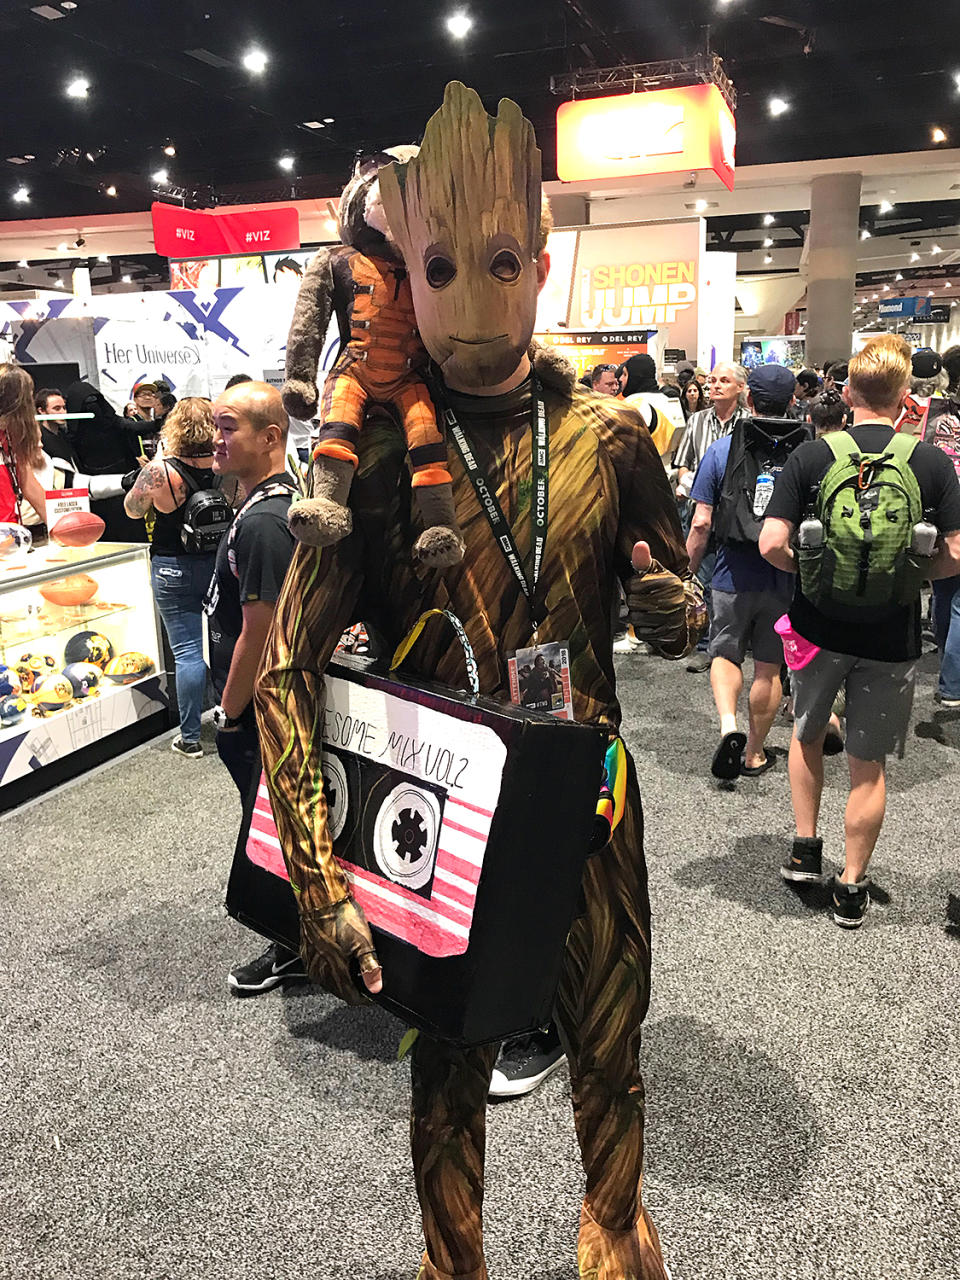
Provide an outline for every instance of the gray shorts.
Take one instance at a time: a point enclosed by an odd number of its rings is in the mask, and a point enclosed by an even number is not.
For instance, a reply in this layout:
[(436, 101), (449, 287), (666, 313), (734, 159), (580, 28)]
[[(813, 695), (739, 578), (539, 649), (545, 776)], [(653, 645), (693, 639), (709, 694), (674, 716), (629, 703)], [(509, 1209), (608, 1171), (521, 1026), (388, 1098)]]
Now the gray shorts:
[(779, 665), (783, 663), (783, 650), (781, 638), (774, 630), (774, 623), (789, 609), (791, 597), (768, 592), (743, 592), (731, 593), (714, 589), (712, 593), (711, 624), (708, 648), (709, 658), (722, 657), (739, 666), (743, 663), (749, 644), (755, 661)]
[(801, 742), (813, 742), (825, 731), (838, 691), (845, 690), (846, 748), (849, 755), (864, 761), (881, 761), (889, 754), (903, 755), (914, 692), (916, 660), (899, 663), (881, 662), (837, 653), (823, 649), (803, 668), (791, 673), (794, 702), (796, 735)]

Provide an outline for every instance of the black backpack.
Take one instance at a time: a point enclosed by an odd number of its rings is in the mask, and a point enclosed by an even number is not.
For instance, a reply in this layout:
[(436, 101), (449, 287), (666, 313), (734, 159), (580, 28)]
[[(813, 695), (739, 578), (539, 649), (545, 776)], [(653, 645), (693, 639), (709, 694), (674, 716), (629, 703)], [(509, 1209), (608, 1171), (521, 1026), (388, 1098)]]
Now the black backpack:
[(233, 522), (234, 511), (222, 490), (220, 476), (214, 476), (212, 487), (202, 489), (193, 478), (172, 459), (165, 460), (182, 479), (188, 491), (188, 497), (182, 508), (181, 541), (186, 554), (214, 554), (222, 538)]
[[(758, 514), (756, 507), (758, 477), (766, 473), (776, 479), (793, 450), (811, 438), (807, 426), (792, 420), (742, 418), (734, 428), (719, 501), (714, 514), (713, 533), (721, 544), (757, 546), (764, 517), (762, 511)], [(764, 510), (769, 497), (769, 491), (759, 504)]]

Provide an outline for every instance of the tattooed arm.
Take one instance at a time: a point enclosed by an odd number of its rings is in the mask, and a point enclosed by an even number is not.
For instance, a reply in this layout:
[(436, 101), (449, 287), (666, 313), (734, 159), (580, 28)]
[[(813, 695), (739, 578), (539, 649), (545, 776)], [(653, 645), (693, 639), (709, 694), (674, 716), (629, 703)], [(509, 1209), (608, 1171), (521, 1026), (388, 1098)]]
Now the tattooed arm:
[(156, 498), (161, 491), (168, 490), (167, 470), (162, 462), (152, 462), (143, 467), (133, 487), (127, 494), (124, 500), (124, 507), (127, 515), (133, 518), (144, 518), (154, 504)]

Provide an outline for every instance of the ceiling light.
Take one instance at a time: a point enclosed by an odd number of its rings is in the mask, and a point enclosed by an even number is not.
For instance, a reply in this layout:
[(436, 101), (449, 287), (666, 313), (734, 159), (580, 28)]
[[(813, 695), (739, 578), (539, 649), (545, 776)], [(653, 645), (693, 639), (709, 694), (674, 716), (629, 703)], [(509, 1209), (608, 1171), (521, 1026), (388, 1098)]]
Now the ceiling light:
[(325, 123), (319, 120), (303, 121), (303, 127), (315, 130), (325, 127)]
[(151, 176), (151, 180), (157, 185), (165, 185), (169, 180), (169, 175), (167, 169), (161, 169), (154, 172)]
[(891, 212), (894, 207), (892, 203), (889, 200), (885, 199), (880, 202), (878, 209), (880, 214), (885, 214)]
[(889, 291), (891, 286), (887, 283), (882, 284), (882, 290), (885, 291)]
[(85, 98), (88, 94), (90, 86), (88, 81), (82, 77), (78, 76), (67, 83), (66, 92), (67, 96), (77, 99)]
[(473, 27), (473, 20), (464, 11), (458, 11), (448, 16), (445, 23), (448, 33), (456, 39), (461, 39), (465, 37)]
[(48, 20), (62, 19), (66, 15), (55, 9), (51, 5), (45, 4), (31, 7), (30, 11)]
[(910, 262), (916, 262), (920, 260), (920, 256), (917, 252), (912, 252), (910, 256)]
[(29, 191), (26, 187), (22, 186), (14, 190), (12, 197), (15, 202), (22, 203), (29, 201)]
[(295, 163), (294, 157), (289, 155), (285, 155), (279, 158), (278, 163), (279, 167), (288, 173), (293, 170)]
[(763, 259), (764, 263), (769, 265), (773, 262), (773, 258), (771, 254), (767, 254)]
[(903, 277), (902, 273), (898, 272), (895, 276), (895, 281), (898, 281), (896, 282), (902, 281), (904, 277)]
[(130, 275), (122, 275), (122, 282), (126, 284), (131, 284), (132, 280)]
[(18, 267), (24, 268), (28, 267), (29, 264), (27, 260), (21, 259), (18, 263)]
[(101, 263), (108, 263), (110, 258), (106, 255), (102, 254), (98, 256), (98, 261)]
[(174, 157), (176, 154), (176, 146), (171, 142), (167, 142), (163, 148), (163, 153), (169, 157)]
[(768, 248), (772, 247), (774, 243), (773, 239), (770, 237), (766, 237), (763, 241), (763, 247)]
[(933, 291), (932, 289), (928, 291), (927, 296), (929, 297), (933, 297), (934, 295), (934, 289)]
[(111, 184), (104, 188), (104, 193), (107, 197), (114, 198), (118, 195), (116, 186)]
[(334, 123), (334, 117), (324, 117), (322, 123), (325, 125), (329, 125)]
[(324, 227), (327, 232), (333, 235), (339, 235), (339, 230), (338, 225), (335, 219), (331, 218), (327, 218), (324, 222)]
[(790, 104), (782, 98), (778, 97), (772, 97), (768, 103), (768, 109), (770, 114), (775, 117), (782, 115), (790, 109)]
[(704, 199), (697, 199), (694, 205), (695, 212), (703, 213), (708, 207), (708, 202)]
[(258, 48), (252, 48), (242, 57), (242, 66), (253, 74), (262, 74), (266, 68), (269, 60), (267, 54), (262, 50)]
[(871, 238), (871, 232), (866, 228), (862, 228), (860, 238), (862, 242), (870, 238)]
[(61, 8), (68, 11), (76, 10), (78, 6), (75, 0), (60, 0)]
[(931, 134), (931, 139), (934, 144), (938, 144), (946, 142), (947, 136), (944, 130), (940, 127), (933, 127)]
[(60, 242), (57, 247), (57, 253), (66, 253), (69, 248), (67, 242)]
[(763, 226), (769, 226), (774, 224), (775, 220), (774, 215), (768, 213), (764, 215), (763, 222)]
[(937, 244), (933, 244), (930, 249), (931, 255), (935, 256), (943, 252), (942, 248)]
[(873, 296), (872, 294), (872, 300), (878, 300), (879, 296), (878, 294), (874, 294)]

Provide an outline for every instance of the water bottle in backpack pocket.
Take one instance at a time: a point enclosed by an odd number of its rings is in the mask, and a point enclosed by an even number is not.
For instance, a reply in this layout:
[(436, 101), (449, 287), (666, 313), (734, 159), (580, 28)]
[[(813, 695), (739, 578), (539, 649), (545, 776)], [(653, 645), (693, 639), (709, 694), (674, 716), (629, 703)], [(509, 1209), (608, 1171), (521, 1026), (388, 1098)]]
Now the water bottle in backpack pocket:
[(868, 621), (889, 615), (892, 609), (915, 603), (929, 556), (917, 553), (931, 543), (925, 525), (919, 484), (909, 462), (918, 440), (895, 434), (885, 448), (877, 453), (862, 452), (850, 432), (842, 431), (822, 437), (835, 457), (821, 481), (812, 511), (800, 526), (798, 540), (798, 563), (802, 593), (822, 614), (839, 619)]

